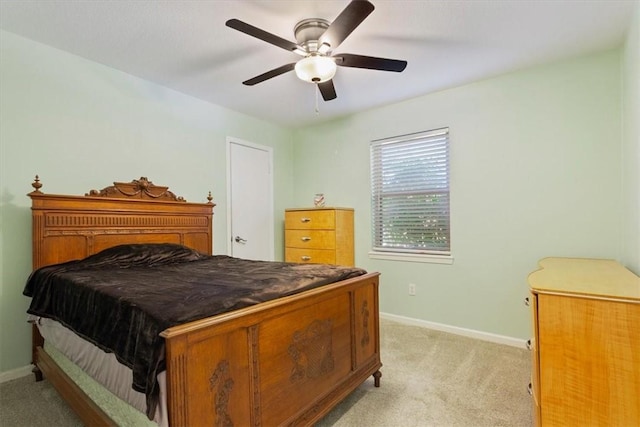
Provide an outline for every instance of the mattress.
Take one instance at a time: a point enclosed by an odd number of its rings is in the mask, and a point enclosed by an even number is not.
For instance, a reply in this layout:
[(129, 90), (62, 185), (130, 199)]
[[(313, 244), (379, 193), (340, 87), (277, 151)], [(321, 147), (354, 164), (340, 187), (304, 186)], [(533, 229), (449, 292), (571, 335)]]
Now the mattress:
[[(29, 321), (36, 324), (40, 333), (45, 340), (45, 351), (62, 365), (74, 364), (77, 369), (63, 369), (75, 380), (78, 376), (81, 380), (79, 386), (94, 390), (91, 394), (97, 396), (100, 405), (100, 401), (107, 401), (107, 407), (113, 408), (125, 403), (138, 413), (132, 415), (131, 411), (121, 407), (110, 411), (120, 415), (115, 417), (130, 422), (134, 417), (136, 426), (146, 425), (151, 426), (168, 427), (168, 419), (166, 399), (166, 371), (162, 371), (157, 377), (160, 388), (160, 399), (153, 418), (153, 422), (148, 420), (146, 414), (146, 399), (145, 394), (134, 390), (131, 386), (133, 373), (131, 369), (118, 362), (114, 354), (105, 352), (93, 344), (83, 339), (57, 321), (47, 318), (30, 316)], [(96, 382), (123, 402), (118, 402), (107, 396), (80, 375), (78, 369)]]

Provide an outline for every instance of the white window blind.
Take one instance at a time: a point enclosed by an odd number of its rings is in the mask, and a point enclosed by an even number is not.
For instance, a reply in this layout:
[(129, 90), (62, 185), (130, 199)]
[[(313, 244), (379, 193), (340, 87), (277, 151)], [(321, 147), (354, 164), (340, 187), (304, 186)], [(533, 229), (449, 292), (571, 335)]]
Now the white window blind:
[(450, 255), (449, 149), (449, 128), (434, 130), (371, 142), (371, 166), (373, 251), (416, 253), (443, 255)]

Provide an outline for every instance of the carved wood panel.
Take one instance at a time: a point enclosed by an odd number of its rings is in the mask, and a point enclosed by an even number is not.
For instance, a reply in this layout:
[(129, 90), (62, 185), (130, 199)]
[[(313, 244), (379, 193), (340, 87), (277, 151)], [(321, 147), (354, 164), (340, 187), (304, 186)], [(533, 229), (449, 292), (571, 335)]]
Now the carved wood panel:
[(215, 395), (213, 408), (216, 416), (215, 423), (215, 427), (233, 427), (234, 425), (233, 421), (229, 413), (229, 402), (231, 393), (234, 385), (234, 381), (230, 374), (229, 361), (223, 358), (217, 365), (209, 380), (210, 385), (210, 389)]
[(333, 354), (332, 335), (333, 323), (331, 319), (316, 319), (303, 329), (295, 331), (291, 342), (288, 348), (288, 352), (293, 364), (293, 368), (290, 377), (291, 382), (301, 381), (305, 379), (314, 379), (327, 375), (334, 369), (335, 361)]
[(348, 376), (351, 370), (351, 323), (350, 296), (345, 293), (333, 298), (324, 300), (314, 304), (313, 309), (296, 310), (263, 322), (260, 327), (260, 363), (262, 408), (269, 407), (269, 413), (264, 413), (262, 422), (264, 426), (281, 425), (297, 414), (317, 396), (317, 389), (328, 389)]
[(354, 310), (355, 320), (354, 324), (355, 330), (354, 342), (355, 360), (355, 369), (376, 355), (379, 349), (379, 338), (376, 333), (378, 321), (378, 308), (376, 304), (374, 283), (357, 289), (354, 294)]
[(101, 190), (91, 190), (84, 195), (88, 196), (95, 197), (122, 198), (130, 199), (133, 198), (157, 200), (168, 200), (172, 201), (185, 202), (185, 198), (176, 195), (165, 186), (157, 186), (146, 177), (142, 177), (136, 181), (135, 179), (128, 183), (120, 182), (114, 182), (112, 186), (105, 187)]
[(223, 427), (256, 425), (252, 423), (251, 392), (251, 363), (248, 357), (250, 350), (247, 329), (241, 328), (200, 339), (197, 334), (189, 334), (187, 354), (188, 363), (185, 378), (186, 393), (189, 409), (187, 426), (202, 426)]

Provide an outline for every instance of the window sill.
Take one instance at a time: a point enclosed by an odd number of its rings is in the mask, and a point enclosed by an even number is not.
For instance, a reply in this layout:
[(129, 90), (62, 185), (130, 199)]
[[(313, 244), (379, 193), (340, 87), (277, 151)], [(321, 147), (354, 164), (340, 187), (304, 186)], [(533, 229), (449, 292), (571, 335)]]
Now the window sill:
[(406, 254), (386, 252), (381, 252), (369, 251), (369, 259), (377, 259), (394, 261), (415, 262), (427, 263), (442, 264), (453, 264), (454, 258), (450, 255), (413, 254)]

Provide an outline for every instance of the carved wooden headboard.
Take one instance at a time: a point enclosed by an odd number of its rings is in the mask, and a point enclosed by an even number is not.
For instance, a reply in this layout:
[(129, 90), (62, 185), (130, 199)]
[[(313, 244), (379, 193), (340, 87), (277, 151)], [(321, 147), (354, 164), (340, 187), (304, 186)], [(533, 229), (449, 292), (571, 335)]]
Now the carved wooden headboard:
[(56, 195), (46, 194), (39, 190), (42, 186), (37, 175), (32, 185), (35, 190), (28, 194), (32, 199), (33, 241), (33, 268), (83, 258), (107, 248), (126, 243), (179, 243), (207, 254), (212, 254), (213, 246), (212, 224), (213, 206), (211, 192), (207, 198), (209, 203), (189, 203), (164, 187), (155, 185), (144, 176), (127, 184), (118, 182), (101, 190), (92, 190), (84, 196)]

